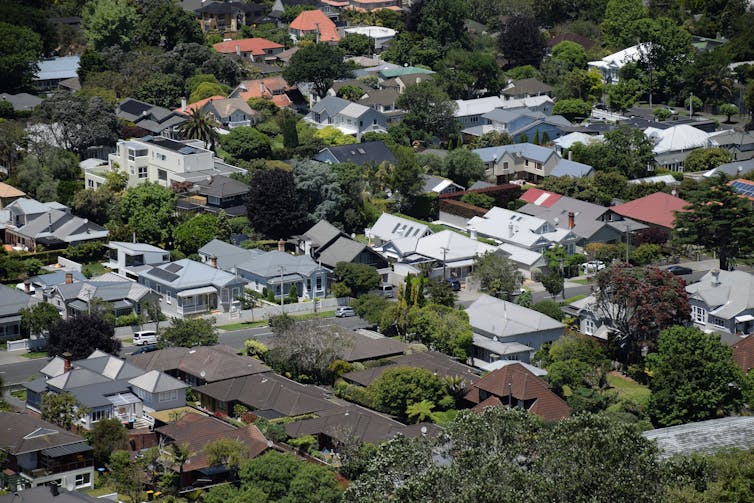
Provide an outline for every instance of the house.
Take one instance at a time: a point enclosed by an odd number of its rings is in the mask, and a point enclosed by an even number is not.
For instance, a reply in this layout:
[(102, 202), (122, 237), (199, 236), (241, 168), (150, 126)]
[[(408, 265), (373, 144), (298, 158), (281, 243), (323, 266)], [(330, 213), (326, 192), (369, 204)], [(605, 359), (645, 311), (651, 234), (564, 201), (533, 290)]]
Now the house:
[(351, 145), (333, 146), (326, 147), (316, 154), (312, 159), (329, 164), (336, 164), (348, 162), (360, 165), (378, 166), (384, 163), (394, 165), (397, 161), (391, 150), (387, 147), (383, 141), (371, 141)]
[(200, 478), (205, 482), (208, 478), (214, 484), (227, 481), (230, 475), (231, 468), (227, 466), (211, 465), (209, 458), (205, 451), (207, 444), (222, 439), (242, 443), (247, 449), (244, 459), (251, 459), (260, 455), (268, 449), (271, 444), (255, 425), (239, 427), (213, 417), (190, 413), (184, 415), (173, 423), (155, 428), (157, 436), (162, 445), (174, 445), (186, 447), (190, 454), (184, 463), (180, 467), (175, 465), (172, 469), (178, 473), (180, 487), (193, 486)]
[(710, 135), (705, 132), (690, 125), (682, 124), (665, 129), (647, 128), (644, 132), (647, 137), (654, 142), (653, 152), (655, 156), (655, 161), (658, 166), (664, 169), (677, 172), (684, 172), (683, 164), (685, 159), (692, 150), (710, 146)]
[(245, 102), (252, 98), (263, 98), (272, 100), (273, 103), (280, 108), (291, 108), (301, 112), (307, 107), (307, 103), (303, 96), (296, 86), (290, 86), (281, 76), (259, 79), (242, 81), (229, 95), (230, 98), (242, 98)]
[(567, 254), (575, 254), (575, 247), (578, 237), (567, 227), (557, 227), (550, 222), (544, 219), (497, 207), (493, 207), (482, 217), (472, 217), (467, 224), (469, 230), (475, 232), (479, 235), (541, 253), (552, 246), (559, 245), (565, 248)]
[(708, 179), (716, 176), (720, 174), (723, 174), (729, 177), (738, 177), (747, 175), (754, 171), (754, 158), (742, 161), (735, 161), (730, 163), (726, 163), (703, 173), (704, 178)]
[[(342, 332), (343, 342), (339, 354), (339, 358), (350, 363), (363, 362), (399, 356), (404, 354), (408, 348), (407, 344), (399, 340), (384, 336), (381, 334), (367, 330), (362, 329), (355, 331)], [(342, 331), (339, 326), (335, 325), (333, 329)]]
[(728, 185), (732, 187), (734, 191), (738, 193), (740, 197), (748, 199), (750, 201), (754, 201), (754, 184), (751, 180), (743, 179), (736, 179), (729, 182), (728, 181)]
[(447, 178), (426, 174), (421, 174), (424, 181), (421, 191), (424, 193), (435, 193), (441, 195), (451, 194), (457, 192), (463, 191), (466, 189), (458, 184)]
[[(547, 176), (551, 176), (556, 167), (565, 160), (559, 157), (554, 149), (527, 143), (515, 144), (481, 148), (473, 150), (487, 166), (489, 174), (495, 178), (498, 184), (506, 183), (514, 179), (521, 179), (536, 183), (540, 181)], [(588, 166), (583, 165), (587, 171)]]
[(206, 384), (269, 372), (270, 368), (253, 358), (246, 356), (239, 356), (236, 351), (228, 346), (218, 345), (214, 346), (200, 346), (191, 348), (177, 347), (171, 347), (136, 355), (130, 355), (127, 359), (128, 363), (147, 371), (157, 370), (165, 373), (193, 387), (202, 386)]
[(590, 51), (596, 44), (594, 41), (584, 36), (571, 32), (562, 32), (560, 34), (548, 39), (546, 43), (550, 51), (557, 44), (564, 41), (572, 41), (582, 46), (586, 51)]
[(340, 262), (370, 265), (378, 269), (387, 267), (387, 262), (384, 257), (364, 244), (354, 240), (325, 220), (321, 220), (300, 237), (298, 246), (302, 253), (308, 254), (315, 260), (329, 268), (333, 268)]
[(20, 338), (21, 334), (21, 317), (19, 313), (22, 309), (29, 308), (38, 303), (39, 300), (31, 296), (16, 289), (0, 285), (0, 340), (12, 340)]
[[(375, 51), (380, 52), (396, 37), (398, 31), (382, 26), (357, 26), (343, 29), (345, 34), (357, 34), (366, 36), (372, 40)], [(377, 1), (369, 0), (351, 0), (351, 4), (355, 7), (362, 7), (367, 11), (394, 6), (398, 4), (396, 0), (381, 0)]]
[(177, 206), (180, 210), (191, 211), (203, 211), (211, 213), (220, 213), (221, 211), (230, 216), (245, 216), (247, 212), (245, 198), (249, 191), (249, 186), (242, 182), (223, 175), (210, 176), (209, 181), (200, 182), (194, 185), (195, 194), (179, 200)]
[(398, 356), (386, 360), (383, 365), (369, 367), (362, 370), (357, 370), (346, 373), (341, 376), (346, 382), (366, 387), (381, 377), (386, 370), (401, 367), (421, 368), (427, 370), (440, 377), (460, 377), (467, 386), (479, 380), (479, 372), (475, 369), (457, 361), (445, 354), (434, 351), (425, 351)]
[(109, 250), (107, 267), (115, 273), (125, 278), (130, 279), (135, 281), (138, 277), (137, 271), (147, 269), (151, 266), (162, 264), (170, 261), (170, 257), (169, 252), (161, 248), (145, 243), (137, 243), (111, 241), (105, 245)]
[(78, 405), (87, 408), (88, 412), (77, 424), (89, 431), (97, 421), (104, 419), (117, 419), (130, 428), (147, 428), (155, 423), (149, 412), (185, 406), (185, 391), (187, 385), (157, 370), (146, 372), (119, 358), (96, 349), (88, 358), (71, 362), (69, 354), (54, 357), (40, 372), (42, 377), (24, 384), (27, 393), (26, 407), (39, 413), (44, 393), (69, 393), (73, 395)]
[(157, 301), (160, 297), (148, 288), (133, 281), (111, 273), (107, 277), (61, 284), (43, 292), (42, 299), (56, 307), (64, 319), (68, 319), (91, 310), (91, 303), (96, 300), (107, 302), (112, 306), (113, 313), (116, 317), (135, 314), (140, 314), (145, 311), (146, 304)]
[(577, 237), (576, 245), (582, 247), (588, 243), (607, 243), (612, 244), (625, 241), (625, 237), (628, 232), (634, 232), (647, 228), (647, 226), (609, 211), (609, 208), (535, 188), (531, 188), (520, 197), (529, 203), (518, 209), (519, 212), (537, 217), (546, 220), (554, 227), (567, 228)]
[(261, 121), (261, 116), (259, 112), (252, 110), (246, 101), (241, 98), (223, 98), (219, 99), (209, 99), (200, 109), (207, 113), (217, 121), (223, 128), (230, 129), (241, 126), (251, 126)]
[(128, 177), (128, 186), (133, 187), (148, 181), (171, 189), (175, 185), (206, 183), (214, 176), (221, 175), (229, 176), (234, 173), (246, 173), (245, 169), (227, 164), (215, 157), (213, 151), (197, 146), (197, 141), (180, 142), (160, 136), (147, 136), (139, 139), (119, 140), (116, 146), (116, 152), (108, 155), (108, 167), (86, 170), (84, 174), (87, 188), (94, 188), (99, 184), (104, 183), (108, 172), (125, 171)]
[(56, 57), (40, 60), (37, 64), (38, 69), (33, 78), (33, 87), (40, 92), (50, 92), (55, 90), (61, 81), (78, 76), (78, 72), (80, 60), (80, 55)]
[(503, 243), (497, 247), (494, 253), (502, 256), (514, 263), (524, 278), (528, 279), (532, 279), (532, 272), (537, 269), (541, 270), (548, 266), (548, 261), (542, 253), (526, 249), (516, 245), (508, 243)]
[(668, 458), (676, 455), (687, 456), (693, 454), (710, 454), (722, 449), (733, 449), (750, 450), (754, 445), (754, 417), (746, 416), (720, 418), (651, 430), (642, 432), (642, 436), (651, 441), (656, 442), (661, 458)]
[(12, 186), (2, 182), (0, 182), (0, 209), (2, 209), (17, 199), (25, 197), (26, 193)]
[(735, 130), (731, 129), (713, 133), (710, 136), (710, 146), (725, 148), (733, 155), (733, 161), (745, 161), (754, 158), (754, 134), (747, 132), (742, 133)]
[(466, 309), (474, 333), (472, 353), (474, 360), (490, 363), (499, 359), (518, 360), (528, 363), (532, 354), (544, 344), (558, 339), (565, 333), (565, 325), (541, 313), (513, 303), (483, 294)]
[(249, 3), (234, 1), (209, 1), (205, 2), (201, 2), (201, 6), (194, 11), (195, 15), (199, 18), (201, 27), (203, 32), (217, 31), (223, 34), (239, 32), (243, 26), (250, 26), (256, 22), (264, 13), (265, 9), (261, 4)]
[(38, 299), (42, 299), (45, 292), (49, 292), (54, 287), (63, 284), (83, 281), (87, 281), (88, 278), (79, 271), (74, 270), (70, 271), (64, 270), (58, 270), (52, 272), (31, 277), (23, 283), (21, 287), (25, 293), (33, 295)]
[(382, 213), (375, 223), (366, 232), (368, 238), (375, 246), (380, 247), (389, 242), (404, 238), (417, 239), (427, 236), (432, 233), (427, 224), (386, 213)]
[(327, 96), (311, 107), (311, 111), (303, 119), (320, 129), (329, 126), (335, 127), (343, 133), (349, 135), (354, 135), (360, 140), (362, 133), (371, 132), (383, 133), (387, 131), (387, 119), (383, 114), (369, 107), (336, 97)]
[(481, 116), (480, 124), (463, 129), (462, 133), (468, 137), (478, 137), (491, 132), (508, 133), (517, 144), (529, 142), (536, 143), (548, 143), (553, 139), (562, 136), (571, 125), (569, 121), (560, 115), (552, 116), (525, 108), (507, 109), (496, 108), (486, 113)]
[(11, 94), (5, 93), (0, 93), (0, 100), (11, 104), (15, 112), (30, 112), (37, 106), (42, 103), (43, 99), (33, 95), (26, 93)]
[(605, 137), (601, 135), (594, 135), (579, 131), (574, 131), (552, 140), (557, 152), (562, 156), (565, 155), (565, 151), (571, 149), (576, 143), (580, 143), (583, 145), (588, 146), (595, 143), (602, 143)]
[[(41, 485), (30, 489), (26, 489), (20, 492), (12, 492), (0, 496), (0, 503), (99, 503), (97, 499), (85, 493), (75, 491), (71, 491), (54, 484), (49, 486)], [(0, 475), (0, 482), (2, 479), (2, 475)]]
[(540, 112), (547, 116), (551, 115), (554, 104), (553, 99), (546, 95), (535, 96), (519, 98), (507, 98), (496, 96), (486, 97), (467, 100), (456, 100), (457, 109), (454, 115), (460, 123), (462, 129), (483, 124), (482, 116), (496, 109), (503, 109), (507, 110), (527, 108), (531, 112)]
[(488, 407), (503, 407), (513, 408), (517, 407), (537, 415), (546, 421), (551, 422), (558, 421), (570, 415), (570, 409), (566, 402), (552, 391), (544, 380), (527, 369), (522, 363), (517, 362), (492, 371), (471, 385), (463, 399), (473, 404), (472, 411), (481, 411)]
[(685, 286), (691, 306), (691, 320), (695, 325), (704, 330), (710, 332), (736, 334), (749, 334), (754, 332), (754, 276), (741, 270), (725, 271), (715, 269), (707, 273), (698, 282)]
[(217, 52), (228, 55), (235, 55), (242, 58), (247, 58), (253, 61), (257, 61), (274, 60), (276, 55), (284, 50), (284, 46), (275, 42), (262, 38), (246, 38), (242, 39), (227, 39), (222, 42), (214, 44), (213, 47)]
[(688, 202), (673, 195), (662, 192), (658, 192), (617, 206), (610, 207), (610, 211), (627, 218), (638, 221), (651, 227), (658, 227), (670, 230), (674, 228), (676, 216), (676, 212), (687, 211)]
[[(27, 487), (49, 486), (53, 484), (66, 490), (94, 488), (94, 471), (93, 450), (88, 444), (85, 438), (72, 432), (67, 431), (32, 414), (0, 411), (0, 450), (5, 456), (4, 463), (0, 464), (3, 470), (0, 480), (4, 479), (12, 491), (18, 491)], [(32, 498), (39, 490), (29, 489), (18, 492), (21, 499), (12, 501), (24, 501), (37, 502), (45, 500)], [(49, 487), (40, 487), (42, 494), (51, 492)]]
[(10, 203), (0, 215), (0, 225), (5, 227), (5, 243), (10, 245), (19, 250), (35, 251), (39, 245), (43, 246), (47, 249), (58, 249), (86, 242), (106, 239), (109, 233), (105, 228), (87, 219), (80, 218), (73, 215), (68, 207), (56, 202), (41, 203), (33, 199), (21, 198)]
[(524, 78), (526, 79), (510, 80), (506, 86), (501, 90), (500, 94), (506, 99), (516, 99), (527, 98), (537, 96), (552, 96), (553, 88), (541, 81), (535, 78)]
[(116, 117), (133, 124), (140, 129), (147, 135), (160, 135), (169, 138), (174, 138), (178, 136), (180, 127), (186, 119), (186, 116), (176, 111), (153, 105), (131, 98), (127, 98), (119, 103), (116, 109)]
[(296, 44), (309, 35), (318, 43), (326, 43), (334, 45), (340, 41), (340, 37), (335, 24), (332, 20), (320, 10), (304, 10), (289, 24), (288, 31), (291, 38)]
[(578, 321), (578, 331), (582, 334), (605, 341), (609, 340), (609, 335), (613, 330), (608, 320), (608, 313), (606, 313), (598, 306), (596, 297), (593, 295), (589, 295), (581, 299), (577, 300), (566, 306), (562, 307), (563, 312), (564, 312)]
[(220, 310), (224, 312), (228, 312), (243, 292), (246, 281), (236, 275), (229, 273), (206, 264), (188, 259), (184, 259), (154, 266), (147, 270), (139, 272), (138, 283), (147, 287), (163, 297), (163, 310), (167, 310), (177, 316), (184, 316)]
[(626, 64), (636, 62), (641, 59), (643, 53), (645, 53), (650, 49), (648, 44), (644, 43), (632, 46), (602, 58), (601, 60), (588, 62), (588, 67), (596, 69), (601, 74), (603, 82), (610, 84), (616, 84), (619, 80), (620, 71)]
[(198, 254), (202, 262), (216, 268), (218, 267), (223, 270), (234, 273), (238, 264), (242, 264), (265, 254), (266, 252), (260, 249), (247, 249), (216, 239), (214, 239), (198, 249)]

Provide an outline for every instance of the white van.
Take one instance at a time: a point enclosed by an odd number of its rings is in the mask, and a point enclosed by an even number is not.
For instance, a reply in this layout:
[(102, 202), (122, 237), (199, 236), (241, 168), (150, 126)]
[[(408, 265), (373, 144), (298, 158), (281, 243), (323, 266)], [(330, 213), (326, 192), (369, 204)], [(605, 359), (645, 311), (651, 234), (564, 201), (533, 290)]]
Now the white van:
[(136, 346), (141, 346), (147, 344), (155, 344), (158, 342), (159, 338), (156, 332), (151, 330), (135, 332), (133, 336), (133, 344)]

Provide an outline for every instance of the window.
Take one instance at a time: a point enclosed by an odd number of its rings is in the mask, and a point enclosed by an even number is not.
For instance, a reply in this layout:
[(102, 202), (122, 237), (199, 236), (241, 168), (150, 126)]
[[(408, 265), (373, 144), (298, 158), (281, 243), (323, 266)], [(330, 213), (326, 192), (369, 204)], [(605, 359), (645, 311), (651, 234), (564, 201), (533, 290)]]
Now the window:
[(317, 290), (321, 290), (322, 288), (322, 278), (321, 276), (317, 276), (316, 281), (316, 288)]
[(92, 411), (91, 416), (91, 422), (96, 422), (103, 419), (107, 419), (110, 418), (110, 410), (108, 409), (99, 409), (101, 410), (96, 410)]
[(159, 394), (159, 398), (158, 398), (160, 402), (170, 401), (177, 400), (178, 396), (177, 394), (177, 390), (170, 390), (172, 391), (160, 392)]
[(542, 164), (540, 163), (536, 163), (536, 166), (535, 166), (537, 170), (542, 170)]
[(148, 174), (148, 169), (145, 165), (145, 167), (139, 167), (138, 170), (138, 178), (147, 178)]
[(707, 320), (707, 314), (706, 310), (702, 307), (694, 305), (692, 305), (692, 319), (694, 322), (704, 324)]
[(84, 474), (80, 474), (76, 475), (75, 479), (75, 483), (76, 487), (79, 487), (90, 484), (90, 473), (82, 473)]
[(594, 320), (589, 318), (588, 318), (584, 320), (583, 325), (583, 330), (584, 334), (589, 335), (593, 335), (596, 329), (596, 325)]
[(165, 170), (159, 169), (158, 170), (158, 179), (164, 181), (168, 180), (167, 179), (167, 173)]
[(709, 316), (709, 322), (714, 326), (722, 328), (725, 328), (725, 320), (721, 318), (714, 316)]
[(503, 168), (504, 170), (508, 170), (509, 168), (509, 162), (505, 161), (507, 162), (503, 162)]

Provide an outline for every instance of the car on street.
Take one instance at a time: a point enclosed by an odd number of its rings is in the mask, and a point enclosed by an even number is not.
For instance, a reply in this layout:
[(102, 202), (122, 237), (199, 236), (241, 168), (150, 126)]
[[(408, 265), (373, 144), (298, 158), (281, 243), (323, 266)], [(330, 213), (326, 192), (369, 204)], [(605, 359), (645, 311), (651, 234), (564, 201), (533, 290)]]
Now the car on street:
[(348, 306), (341, 306), (336, 309), (336, 313), (335, 316), (340, 318), (341, 317), (351, 317), (356, 316), (356, 314), (352, 307)]
[(582, 265), (585, 273), (595, 273), (605, 268), (606, 266), (604, 262), (599, 260), (592, 260), (594, 261), (589, 261), (583, 264)]
[(672, 265), (667, 267), (667, 271), (672, 272), (670, 273), (676, 276), (687, 275), (694, 273), (692, 269), (684, 266), (678, 265)]
[(145, 330), (133, 333), (133, 344), (136, 346), (141, 346), (147, 344), (155, 344), (158, 342), (159, 338), (158, 334), (152, 330)]
[(156, 351), (158, 348), (157, 344), (147, 344), (141, 346), (131, 353), (131, 355), (136, 355), (149, 352)]

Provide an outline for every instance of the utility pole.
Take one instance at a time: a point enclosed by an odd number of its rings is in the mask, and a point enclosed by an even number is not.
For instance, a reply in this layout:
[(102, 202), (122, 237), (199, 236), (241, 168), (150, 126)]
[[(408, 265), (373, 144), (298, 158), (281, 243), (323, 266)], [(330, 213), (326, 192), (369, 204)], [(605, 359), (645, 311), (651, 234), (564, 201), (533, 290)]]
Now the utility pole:
[(446, 274), (446, 256), (449, 249), (446, 247), (441, 247), (441, 249), (443, 253), (443, 281), (447, 281)]
[(690, 94), (689, 108), (690, 112), (689, 113), (689, 117), (693, 117), (693, 98), (694, 96), (692, 91)]
[(629, 262), (629, 257), (630, 235), (630, 229), (631, 231), (630, 223), (626, 223), (626, 242), (625, 261), (627, 265)]

